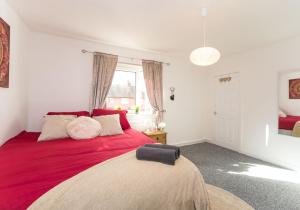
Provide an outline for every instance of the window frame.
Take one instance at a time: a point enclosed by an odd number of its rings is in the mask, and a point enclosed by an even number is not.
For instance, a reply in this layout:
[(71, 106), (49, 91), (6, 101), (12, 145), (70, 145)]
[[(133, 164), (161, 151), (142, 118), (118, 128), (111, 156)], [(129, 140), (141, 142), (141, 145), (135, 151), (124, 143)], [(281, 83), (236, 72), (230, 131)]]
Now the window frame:
[[(123, 72), (127, 72), (134, 73), (135, 81), (135, 95), (134, 100), (135, 106), (136, 104), (137, 98), (136, 100), (137, 96), (137, 72), (136, 71), (124, 70), (123, 69), (121, 70), (116, 69), (115, 71)], [(125, 98), (123, 97), (113, 97), (116, 98)], [(108, 96), (107, 96), (107, 98), (112, 98)]]
[[(138, 94), (137, 85), (139, 81), (138, 74), (139, 73), (143, 73), (143, 70), (142, 65), (136, 64), (131, 64), (119, 62), (117, 64), (116, 70), (114, 71), (129, 72), (135, 73), (135, 92), (134, 103), (136, 107), (137, 105), (137, 100)], [(129, 114), (135, 113), (134, 109), (128, 108)], [(148, 115), (149, 114), (146, 110), (146, 112), (140, 112), (140, 114), (144, 114)], [(124, 98), (122, 97), (114, 97), (117, 98)], [(149, 97), (147, 96), (146, 96), (147, 98)], [(111, 97), (106, 97), (109, 98)], [(113, 107), (108, 107), (111, 108)], [(149, 102), (149, 99), (148, 100)]]

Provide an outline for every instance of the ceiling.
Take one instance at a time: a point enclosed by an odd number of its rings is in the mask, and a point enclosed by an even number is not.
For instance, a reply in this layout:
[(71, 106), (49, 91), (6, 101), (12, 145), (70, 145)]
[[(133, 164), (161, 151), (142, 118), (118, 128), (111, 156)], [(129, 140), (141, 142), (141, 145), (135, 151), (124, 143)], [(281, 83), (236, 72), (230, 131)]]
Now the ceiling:
[(42, 0), (7, 0), (27, 24), (34, 30), (66, 35), (86, 39), (90, 39), (105, 43), (136, 49), (143, 49), (162, 52), (183, 54), (188, 53), (193, 49), (202, 45), (201, 8), (204, 5), (208, 7), (207, 28), (207, 45), (218, 48), (224, 56), (267, 45), (277, 41), (300, 35), (300, 0), (207, 0), (203, 1), (199, 0)]

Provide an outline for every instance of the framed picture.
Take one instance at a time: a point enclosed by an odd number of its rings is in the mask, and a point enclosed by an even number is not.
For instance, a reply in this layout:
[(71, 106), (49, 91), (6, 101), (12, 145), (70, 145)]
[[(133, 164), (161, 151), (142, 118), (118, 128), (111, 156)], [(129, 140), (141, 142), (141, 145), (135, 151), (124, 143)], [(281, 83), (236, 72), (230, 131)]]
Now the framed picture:
[(0, 87), (7, 88), (9, 87), (9, 62), (10, 34), (10, 27), (1, 17), (0, 19)]
[(300, 78), (296, 79), (293, 79), (289, 80), (289, 99), (300, 99)]

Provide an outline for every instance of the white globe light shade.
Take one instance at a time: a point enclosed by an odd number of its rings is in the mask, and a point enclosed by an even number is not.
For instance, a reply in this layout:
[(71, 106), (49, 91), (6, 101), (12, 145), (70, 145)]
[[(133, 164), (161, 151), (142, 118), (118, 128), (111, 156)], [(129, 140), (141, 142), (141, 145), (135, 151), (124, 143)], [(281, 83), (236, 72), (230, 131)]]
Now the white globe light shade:
[(195, 64), (198, 65), (203, 66), (207, 66), (211, 65), (215, 63), (219, 60), (221, 56), (220, 52), (216, 49), (211, 47), (200, 47), (202, 48), (198, 48), (192, 51), (190, 55), (190, 61)]

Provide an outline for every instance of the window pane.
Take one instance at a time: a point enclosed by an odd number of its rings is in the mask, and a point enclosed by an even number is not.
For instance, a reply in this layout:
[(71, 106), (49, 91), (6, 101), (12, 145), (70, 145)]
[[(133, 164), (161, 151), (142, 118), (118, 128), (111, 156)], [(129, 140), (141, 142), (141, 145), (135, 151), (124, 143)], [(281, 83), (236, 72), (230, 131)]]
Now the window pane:
[(136, 74), (135, 72), (117, 71), (116, 71), (113, 78), (112, 85), (108, 94), (108, 97), (115, 98), (119, 98), (123, 97), (128, 98), (135, 98), (136, 92)]
[(114, 75), (114, 76), (110, 90), (108, 94), (107, 101), (107, 106), (110, 108), (115, 108), (115, 109), (119, 107), (123, 109), (134, 109), (135, 105), (136, 97), (136, 74), (135, 72), (125, 71), (116, 71)]
[(144, 113), (152, 113), (152, 108), (150, 104), (147, 96), (142, 67), (137, 67), (135, 66), (131, 68), (131, 66), (127, 66), (123, 67), (122, 65), (118, 66), (113, 78), (112, 85), (109, 92), (106, 100), (106, 104), (108, 108), (119, 109), (117, 108), (129, 110), (133, 113), (137, 111)]

